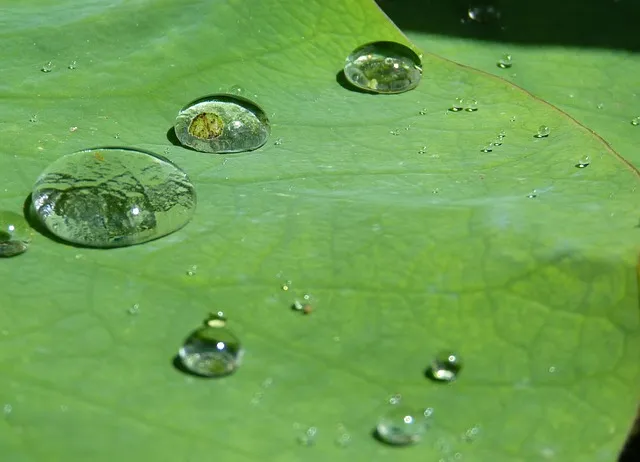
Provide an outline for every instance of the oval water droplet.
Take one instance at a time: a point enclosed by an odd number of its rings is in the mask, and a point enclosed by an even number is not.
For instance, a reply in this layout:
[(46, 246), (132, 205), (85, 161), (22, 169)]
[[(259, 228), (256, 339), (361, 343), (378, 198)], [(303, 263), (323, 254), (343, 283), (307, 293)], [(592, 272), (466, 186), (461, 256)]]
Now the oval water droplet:
[(640, 116), (639, 116), (631, 119), (631, 124), (634, 126), (640, 126)]
[(50, 73), (53, 69), (53, 63), (50, 61), (49, 61), (42, 66), (41, 71), (44, 73)]
[(538, 129), (536, 134), (533, 136), (536, 138), (543, 138), (548, 137), (550, 133), (550, 129), (549, 127), (545, 125), (541, 125)]
[(74, 59), (68, 66), (68, 69), (71, 70), (75, 70), (77, 67), (77, 63)]
[(497, 62), (497, 66), (500, 68), (504, 69), (508, 69), (512, 67), (513, 63), (512, 55), (508, 54), (504, 54)]
[(0, 211), (0, 258), (10, 258), (22, 254), (27, 251), (30, 243), (33, 236), (33, 232), (23, 216), (13, 212), (7, 211)]
[(480, 5), (476, 6), (473, 6), (468, 9), (467, 14), (468, 18), (473, 21), (480, 23), (491, 23), (496, 21), (500, 19), (501, 15), (500, 11), (494, 6), (490, 5)]
[(427, 376), (433, 380), (443, 382), (451, 382), (456, 379), (462, 368), (462, 361), (459, 355), (455, 353), (446, 351), (438, 353), (431, 363), (427, 370)]
[(481, 152), (488, 153), (493, 151), (493, 147), (494, 145), (493, 143), (489, 143), (488, 145), (481, 149)]
[(580, 158), (575, 166), (578, 168), (585, 168), (590, 165), (591, 161), (590, 156), (586, 155)]
[(153, 153), (123, 148), (106, 148), (85, 150), (63, 156), (49, 165), (36, 181), (32, 195), (35, 215), (51, 233), (63, 240), (88, 247), (109, 248), (140, 244), (172, 233), (186, 225), (193, 215), (196, 204), (196, 193), (193, 185), (185, 173), (167, 159)]
[(382, 93), (389, 94), (406, 92), (413, 89), (419, 84), (422, 74), (421, 61), (418, 55), (406, 46), (395, 42), (382, 41), (369, 43), (356, 48), (346, 59), (344, 67), (344, 74), (349, 83), (360, 89), (375, 93)]
[(478, 110), (478, 102), (474, 99), (468, 99), (464, 101), (465, 109), (465, 110), (469, 112), (474, 112)]
[(191, 265), (187, 271), (186, 270), (186, 274), (189, 276), (193, 276), (196, 275), (197, 271), (197, 265)]
[(209, 315), (204, 325), (190, 334), (179, 351), (178, 356), (184, 368), (190, 373), (205, 377), (222, 377), (235, 372), (240, 365), (244, 351), (238, 338), (227, 327), (227, 320), (222, 312)]
[(537, 192), (535, 189), (527, 195), (527, 198), (531, 198), (530, 199), (538, 197), (537, 196)]
[(270, 134), (270, 123), (266, 114), (257, 104), (243, 97), (226, 94), (217, 94), (201, 98), (194, 101), (183, 107), (177, 116), (174, 129), (176, 136), (182, 145), (201, 152), (212, 153), (229, 153), (249, 151), (257, 149), (265, 144)]
[(137, 303), (135, 303), (127, 309), (128, 314), (132, 315), (136, 315), (139, 314), (140, 310), (140, 305)]
[(457, 99), (456, 97), (452, 106), (449, 110), (453, 112), (458, 112), (463, 110), (464, 108), (465, 102), (463, 98), (457, 97)]
[(305, 430), (303, 434), (299, 436), (298, 441), (301, 445), (310, 446), (315, 444), (317, 437), (318, 433), (318, 429), (315, 427), (310, 427)]
[(375, 431), (376, 438), (387, 444), (397, 446), (404, 446), (417, 443), (422, 439), (428, 428), (428, 418), (426, 418), (424, 413), (407, 407), (403, 405), (395, 405), (386, 411), (378, 420)]

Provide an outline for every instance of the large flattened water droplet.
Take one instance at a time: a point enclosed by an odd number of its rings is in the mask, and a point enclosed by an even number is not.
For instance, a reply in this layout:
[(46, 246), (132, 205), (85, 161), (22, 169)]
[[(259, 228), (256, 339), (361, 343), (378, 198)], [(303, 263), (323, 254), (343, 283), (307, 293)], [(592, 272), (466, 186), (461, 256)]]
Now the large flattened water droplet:
[(8, 211), (0, 211), (0, 258), (7, 258), (17, 256), (27, 251), (33, 234), (32, 231), (24, 217), (16, 213)]
[(382, 41), (366, 44), (355, 49), (346, 59), (344, 70), (345, 77), (351, 84), (360, 89), (375, 93), (401, 93), (413, 89), (419, 84), (422, 74), (421, 61), (419, 56), (409, 48), (399, 43)]
[(148, 152), (123, 148), (102, 148), (85, 150), (63, 156), (49, 165), (36, 181), (32, 192), (33, 208), (36, 216), (49, 231), (62, 240), (88, 247), (106, 248), (121, 247), (143, 243), (169, 234), (185, 226), (192, 216), (196, 205), (196, 195), (194, 187), (185, 172), (164, 157)]
[(247, 99), (236, 95), (222, 94), (215, 94), (195, 100), (182, 108), (177, 117), (174, 128), (177, 137), (182, 145), (201, 152), (212, 153), (230, 153), (254, 150), (264, 145), (270, 134), (270, 123), (266, 114), (258, 105)]
[(240, 365), (244, 351), (239, 340), (226, 326), (227, 321), (222, 312), (210, 315), (203, 326), (194, 331), (185, 341), (179, 351), (178, 356), (185, 370), (193, 374), (205, 377), (221, 377), (233, 373)]
[(428, 417), (426, 413), (416, 411), (403, 405), (394, 405), (385, 414), (380, 417), (376, 426), (375, 433), (376, 438), (387, 444), (397, 446), (404, 446), (414, 444), (420, 441), (428, 429)]

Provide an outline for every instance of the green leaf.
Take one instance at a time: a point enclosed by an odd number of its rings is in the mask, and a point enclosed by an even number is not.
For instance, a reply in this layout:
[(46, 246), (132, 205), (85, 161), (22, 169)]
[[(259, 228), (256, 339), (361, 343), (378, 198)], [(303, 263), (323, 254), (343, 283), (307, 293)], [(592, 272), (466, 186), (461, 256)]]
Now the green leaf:
[[(196, 216), (186, 228), (165, 238), (138, 246), (111, 250), (75, 249), (37, 234), (26, 254), (0, 262), (1, 404), (5, 404), (0, 439), (4, 461), (223, 460), (447, 460), (460, 453), (466, 461), (603, 460), (612, 460), (622, 445), (636, 405), (640, 349), (637, 279), (637, 174), (597, 137), (564, 114), (504, 81), (432, 55), (423, 56), (424, 78), (418, 89), (401, 95), (370, 95), (344, 89), (335, 79), (347, 54), (358, 45), (375, 40), (407, 41), (369, 1), (90, 2), (82, 5), (31, 0), (7, 10), (3, 21), (4, 69), (0, 92), (3, 101), (0, 209), (20, 211), (36, 177), (51, 161), (69, 152), (104, 144), (148, 149), (166, 155), (188, 172), (200, 195)], [(263, 106), (272, 120), (272, 141), (256, 152), (219, 156), (194, 152), (172, 144), (167, 136), (178, 110), (188, 101), (235, 85)], [(244, 364), (236, 374), (218, 381), (185, 376), (171, 364), (182, 341), (212, 311), (223, 310), (246, 349)], [(373, 426), (395, 392), (411, 407), (434, 407), (433, 424), (424, 442), (406, 450), (384, 446), (371, 437)], [(423, 373), (442, 348), (459, 352), (465, 364), (457, 381), (446, 385), (429, 382)], [(456, 97), (478, 99), (477, 112), (448, 112)], [(314, 311), (306, 317), (289, 307), (308, 292)], [(314, 445), (303, 446), (296, 441), (309, 426), (318, 428)], [(484, 153), (480, 150), (504, 131), (504, 144)], [(532, 137), (542, 124), (552, 127), (549, 138)], [(574, 166), (585, 153), (592, 158), (587, 169)], [(336, 443), (346, 431), (351, 439), (346, 448)], [(481, 432), (470, 440), (465, 433), (476, 426)], [(40, 71), (51, 60), (52, 72)]]

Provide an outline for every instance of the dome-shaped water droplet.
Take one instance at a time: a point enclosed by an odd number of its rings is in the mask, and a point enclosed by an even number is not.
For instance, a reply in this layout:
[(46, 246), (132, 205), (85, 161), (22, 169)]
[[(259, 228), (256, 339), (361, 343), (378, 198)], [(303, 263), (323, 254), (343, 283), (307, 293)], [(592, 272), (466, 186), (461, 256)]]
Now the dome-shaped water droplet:
[(400, 404), (390, 407), (379, 419), (375, 431), (377, 439), (387, 444), (399, 446), (404, 446), (417, 443), (422, 439), (428, 428), (428, 416), (424, 413)]
[(478, 110), (478, 102), (474, 99), (468, 99), (464, 101), (465, 106), (465, 110), (469, 112), (474, 112)]
[(176, 136), (182, 145), (201, 152), (214, 153), (230, 153), (254, 150), (264, 145), (270, 134), (270, 123), (266, 114), (257, 104), (243, 97), (225, 94), (217, 94), (195, 100), (187, 105), (179, 112), (174, 127)]
[(640, 116), (632, 118), (631, 123), (631, 124), (635, 126), (639, 126), (640, 124)]
[(456, 379), (462, 368), (462, 362), (460, 358), (456, 353), (450, 352), (440, 352), (433, 360), (427, 370), (427, 376), (434, 380), (444, 382), (451, 382)]
[(193, 332), (185, 341), (178, 354), (183, 367), (188, 371), (196, 375), (207, 377), (219, 377), (231, 374), (240, 366), (244, 351), (239, 340), (226, 326), (227, 322), (222, 311), (209, 316), (204, 325)]
[(50, 61), (49, 61), (42, 66), (41, 71), (44, 73), (50, 73), (53, 69), (53, 63)]
[(452, 106), (449, 110), (453, 112), (458, 112), (463, 110), (465, 105), (465, 101), (461, 97), (456, 97)]
[(345, 77), (355, 87), (375, 93), (401, 93), (413, 89), (419, 84), (422, 74), (421, 61), (418, 55), (406, 46), (398, 43), (385, 41), (370, 43), (356, 48), (346, 59), (344, 70)]
[(186, 225), (192, 216), (196, 206), (196, 196), (194, 187), (185, 173), (167, 159), (152, 153), (122, 148), (106, 148), (86, 150), (63, 156), (49, 165), (36, 181), (32, 195), (35, 214), (48, 230), (62, 240), (89, 247), (109, 248), (138, 244), (170, 234)]
[(480, 23), (491, 23), (496, 21), (500, 19), (501, 15), (500, 11), (494, 6), (490, 5), (480, 5), (476, 6), (473, 6), (468, 9), (467, 14), (468, 18), (473, 21)]
[(591, 161), (590, 156), (586, 155), (580, 158), (575, 166), (578, 168), (585, 168), (590, 165)]
[(534, 137), (539, 138), (543, 138), (548, 137), (550, 133), (550, 129), (549, 127), (545, 125), (541, 125), (538, 129), (536, 135), (535, 133)]
[(505, 69), (511, 68), (513, 64), (512, 55), (508, 54), (504, 54), (497, 62), (497, 66), (500, 68)]
[(33, 233), (27, 222), (23, 216), (13, 212), (7, 211), (0, 211), (0, 258), (7, 258), (17, 256), (27, 251), (33, 235)]

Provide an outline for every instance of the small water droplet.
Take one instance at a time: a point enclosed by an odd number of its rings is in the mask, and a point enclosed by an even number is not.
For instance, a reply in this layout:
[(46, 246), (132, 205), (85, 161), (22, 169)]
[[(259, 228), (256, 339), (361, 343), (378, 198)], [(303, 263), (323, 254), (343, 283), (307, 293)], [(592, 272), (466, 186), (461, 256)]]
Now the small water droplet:
[(488, 153), (488, 152), (492, 152), (494, 144), (493, 143), (489, 143), (488, 145), (481, 149), (481, 152)]
[(465, 110), (468, 112), (474, 112), (478, 110), (478, 102), (474, 99), (469, 99), (465, 100)]
[(68, 69), (71, 70), (75, 70), (77, 67), (77, 63), (74, 59), (68, 66)]
[(120, 137), (119, 133), (115, 133), (114, 135), (114, 139), (119, 139)]
[(457, 99), (456, 97), (452, 106), (449, 110), (453, 112), (458, 112), (463, 110), (465, 105), (465, 100), (464, 102), (463, 98), (457, 97)]
[(533, 136), (536, 138), (543, 138), (548, 137), (550, 133), (550, 129), (549, 127), (545, 125), (541, 125), (538, 129), (536, 134)]
[(375, 431), (377, 439), (387, 444), (398, 446), (404, 446), (414, 444), (420, 441), (423, 437), (428, 427), (428, 419), (425, 418), (422, 412), (417, 412), (409, 408), (402, 405), (395, 405), (389, 409), (379, 418)]
[(634, 126), (640, 126), (640, 116), (639, 116), (631, 119), (631, 124)]
[(283, 140), (282, 138), (278, 138), (274, 141), (274, 145), (279, 146), (283, 144)]
[(604, 104), (602, 103), (598, 103), (596, 107), (600, 110), (604, 108)]
[(181, 109), (176, 119), (174, 128), (176, 136), (182, 145), (201, 152), (212, 153), (231, 153), (255, 150), (265, 144), (270, 134), (270, 123), (265, 113), (257, 104), (243, 97), (221, 94), (217, 94), (201, 98), (190, 103)]
[(339, 432), (339, 433), (336, 439), (336, 445), (340, 447), (344, 448), (350, 445), (351, 441), (351, 436), (343, 427)]
[(355, 49), (346, 59), (344, 67), (344, 74), (347, 80), (357, 88), (371, 92), (388, 94), (405, 92), (413, 89), (419, 84), (422, 74), (421, 61), (418, 55), (409, 48), (399, 43), (382, 41), (369, 43)]
[(396, 405), (400, 403), (402, 399), (402, 396), (399, 394), (393, 394), (388, 400), (389, 404), (394, 405)]
[(390, 131), (390, 134), (394, 136), (399, 136), (400, 134), (399, 130), (398, 129), (394, 129)]
[(135, 315), (139, 314), (140, 305), (137, 303), (128, 308), (127, 312), (131, 315)]
[(419, 111), (419, 115), (426, 115), (428, 112), (426, 108), (424, 108)]
[(497, 21), (500, 19), (501, 15), (500, 11), (495, 7), (491, 5), (479, 5), (477, 6), (473, 6), (468, 9), (467, 14), (469, 19), (478, 23), (492, 23)]
[(10, 414), (13, 410), (13, 408), (11, 404), (8, 403), (3, 406), (3, 411), (5, 415), (6, 415)]
[(516, 121), (516, 116), (512, 116), (510, 119), (510, 123), (511, 121), (512, 123)]
[(513, 64), (512, 55), (508, 54), (504, 54), (497, 62), (497, 66), (500, 68), (505, 69), (511, 68)]
[(196, 275), (197, 271), (197, 265), (193, 265), (192, 264), (186, 272), (186, 273), (188, 276), (192, 276)]
[(494, 146), (501, 146), (503, 143), (503, 138), (501, 137), (496, 137), (496, 138), (491, 144)]
[(438, 353), (431, 363), (427, 371), (427, 376), (433, 380), (441, 382), (451, 382), (455, 380), (459, 374), (462, 368), (462, 361), (459, 355), (455, 353), (446, 351)]
[(419, 149), (418, 154), (425, 154), (427, 151), (427, 146), (423, 146), (423, 147)]
[(23, 216), (13, 212), (7, 211), (0, 211), (0, 258), (8, 258), (17, 256), (26, 252), (33, 236), (33, 232), (26, 220)]
[(69, 128), (69, 131), (71, 132), (75, 132), (79, 129), (78, 128), (77, 126), (73, 126)]
[(54, 67), (52, 62), (50, 61), (49, 61), (42, 66), (41, 71), (44, 73), (50, 73), (53, 69)]
[(479, 435), (480, 431), (480, 426), (476, 425), (466, 430), (462, 436), (463, 440), (470, 443), (476, 440)]
[(307, 446), (311, 446), (315, 444), (318, 432), (317, 427), (310, 427), (298, 438), (298, 442), (302, 445)]
[(222, 312), (209, 315), (204, 325), (190, 334), (179, 351), (178, 355), (186, 371), (205, 377), (222, 377), (235, 372), (240, 365), (244, 351), (239, 340), (226, 326), (227, 320)]
[(174, 232), (186, 225), (195, 211), (196, 201), (195, 188), (185, 173), (167, 159), (152, 153), (124, 148), (103, 148), (86, 150), (62, 156), (49, 165), (37, 179), (32, 191), (33, 205), (37, 217), (48, 230), (61, 239), (84, 246), (103, 248), (121, 247), (146, 242)]
[(38, 118), (37, 114), (35, 114), (31, 116), (29, 120), (31, 123), (35, 123), (38, 122)]
[(534, 190), (531, 190), (533, 191), (526, 196), (529, 198), (536, 198), (537, 196), (537, 192), (534, 188)]
[(245, 91), (241, 86), (237, 85), (232, 85), (227, 91), (228, 93), (237, 95), (241, 95), (245, 93)]
[(575, 166), (578, 168), (585, 168), (590, 165), (591, 161), (590, 156), (586, 155), (582, 157), (581, 157)]
[(283, 285), (282, 283), (281, 289), (284, 291), (288, 291), (290, 289), (292, 282), (292, 281), (288, 280), (290, 281), (286, 281)]

